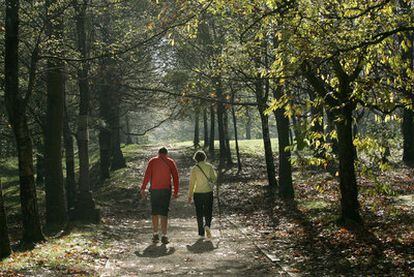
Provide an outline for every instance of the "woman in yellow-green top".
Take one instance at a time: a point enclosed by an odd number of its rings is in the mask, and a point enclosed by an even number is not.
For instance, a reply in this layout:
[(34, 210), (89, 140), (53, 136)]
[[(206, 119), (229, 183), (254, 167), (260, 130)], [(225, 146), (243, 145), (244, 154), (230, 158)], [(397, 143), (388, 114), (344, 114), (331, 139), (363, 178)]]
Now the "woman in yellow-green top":
[(202, 151), (197, 151), (194, 156), (194, 160), (196, 161), (196, 165), (191, 169), (190, 180), (190, 186), (188, 198), (188, 202), (191, 203), (193, 198), (194, 200), (197, 218), (199, 236), (203, 239), (206, 234), (208, 241), (211, 237), (211, 226), (213, 206), (213, 189), (209, 183), (215, 183), (217, 178), (216, 173), (212, 165), (206, 162), (206, 154)]

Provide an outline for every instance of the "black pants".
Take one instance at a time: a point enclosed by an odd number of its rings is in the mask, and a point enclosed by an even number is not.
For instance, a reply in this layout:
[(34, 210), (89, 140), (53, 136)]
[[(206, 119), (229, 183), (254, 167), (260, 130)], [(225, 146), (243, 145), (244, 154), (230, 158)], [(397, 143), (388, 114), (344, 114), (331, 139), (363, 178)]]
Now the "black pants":
[(197, 219), (198, 227), (198, 231), (200, 236), (204, 236), (205, 232), (204, 227), (205, 226), (211, 227), (212, 216), (213, 204), (213, 192), (210, 192), (206, 193), (194, 193), (194, 202), (196, 210)]

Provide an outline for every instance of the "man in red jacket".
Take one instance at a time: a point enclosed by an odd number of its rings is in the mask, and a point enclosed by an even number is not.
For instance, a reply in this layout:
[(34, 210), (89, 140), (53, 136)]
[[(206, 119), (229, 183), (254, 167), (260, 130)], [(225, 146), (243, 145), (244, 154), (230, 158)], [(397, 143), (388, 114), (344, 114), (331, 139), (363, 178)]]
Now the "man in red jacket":
[(165, 244), (169, 243), (167, 235), (168, 217), (169, 207), (171, 196), (172, 185), (171, 178), (173, 179), (174, 190), (173, 195), (174, 199), (178, 197), (179, 183), (179, 179), (177, 167), (175, 162), (172, 158), (168, 157), (168, 150), (164, 147), (158, 150), (158, 156), (154, 157), (149, 161), (141, 187), (140, 193), (143, 198), (147, 196), (146, 189), (147, 185), (150, 181), (150, 194), (152, 214), (153, 238), (153, 243), (159, 243), (158, 227), (160, 218), (161, 224), (162, 237), (161, 242)]

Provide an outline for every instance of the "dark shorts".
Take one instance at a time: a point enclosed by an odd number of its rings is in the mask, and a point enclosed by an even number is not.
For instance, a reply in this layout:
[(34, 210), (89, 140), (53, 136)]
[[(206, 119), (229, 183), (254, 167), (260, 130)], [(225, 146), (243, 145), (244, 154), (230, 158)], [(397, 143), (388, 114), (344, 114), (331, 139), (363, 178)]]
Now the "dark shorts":
[(154, 215), (168, 216), (169, 208), (171, 197), (171, 190), (169, 189), (158, 189), (156, 190), (150, 190), (151, 207), (152, 211), (151, 214)]

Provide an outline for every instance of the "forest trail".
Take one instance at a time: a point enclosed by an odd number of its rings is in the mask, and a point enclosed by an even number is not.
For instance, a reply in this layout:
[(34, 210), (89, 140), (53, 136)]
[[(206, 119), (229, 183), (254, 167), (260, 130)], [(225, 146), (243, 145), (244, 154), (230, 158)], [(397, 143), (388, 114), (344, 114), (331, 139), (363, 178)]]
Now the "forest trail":
[[(169, 234), (170, 243), (166, 246), (160, 243), (152, 245), (151, 238), (152, 234), (150, 218), (150, 209), (148, 200), (135, 205), (139, 208), (131, 208), (136, 200), (115, 201), (114, 205), (106, 207), (103, 220), (108, 230), (117, 235), (117, 249), (113, 249), (107, 255), (108, 259), (105, 265), (97, 269), (101, 276), (135, 276), (158, 275), (172, 275), (243, 276), (257, 275), (262, 276), (284, 274), (279, 269), (260, 253), (252, 242), (235, 227), (228, 222), (221, 220), (217, 214), (217, 205), (215, 205), (214, 217), (212, 226), (213, 238), (211, 242), (202, 241), (198, 239), (197, 226), (195, 216), (194, 206), (187, 203), (188, 181), (189, 169), (192, 164), (191, 156), (179, 149), (170, 150), (170, 156), (176, 160), (179, 167), (181, 181), (179, 198), (171, 201), (170, 211)], [(145, 159), (142, 157), (136, 157), (129, 165), (142, 172)], [(132, 199), (137, 196), (137, 190), (128, 192)], [(156, 149), (148, 149), (149, 153), (156, 153)]]

